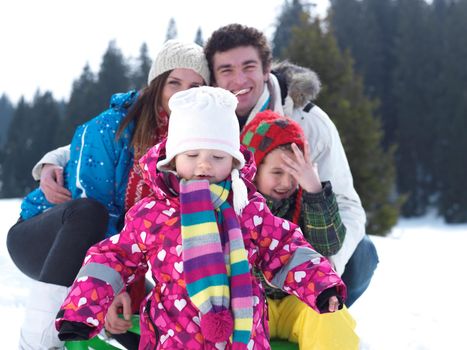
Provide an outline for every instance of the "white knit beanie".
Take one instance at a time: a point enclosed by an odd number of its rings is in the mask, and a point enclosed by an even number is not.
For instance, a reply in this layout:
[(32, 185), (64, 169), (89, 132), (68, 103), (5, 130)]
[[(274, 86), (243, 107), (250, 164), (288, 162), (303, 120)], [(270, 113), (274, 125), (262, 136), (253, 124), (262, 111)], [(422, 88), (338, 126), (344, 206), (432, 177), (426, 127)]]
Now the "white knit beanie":
[(158, 76), (163, 73), (178, 68), (185, 68), (194, 70), (197, 73), (203, 78), (206, 84), (210, 84), (210, 75), (207, 61), (203, 52), (203, 48), (195, 43), (189, 42), (184, 42), (173, 39), (165, 42), (155, 59), (148, 74), (148, 85)]
[(169, 164), (176, 155), (186, 151), (200, 149), (210, 149), (223, 151), (229, 154), (239, 162), (238, 167), (232, 170), (232, 189), (234, 193), (234, 210), (239, 214), (243, 208), (248, 202), (246, 186), (240, 178), (239, 171), (245, 164), (244, 156), (240, 151), (239, 123), (235, 111), (238, 103), (237, 99), (230, 91), (217, 87), (202, 86), (175, 93), (168, 102), (171, 111), (166, 146), (166, 158), (158, 162), (157, 167), (160, 171), (170, 170)]

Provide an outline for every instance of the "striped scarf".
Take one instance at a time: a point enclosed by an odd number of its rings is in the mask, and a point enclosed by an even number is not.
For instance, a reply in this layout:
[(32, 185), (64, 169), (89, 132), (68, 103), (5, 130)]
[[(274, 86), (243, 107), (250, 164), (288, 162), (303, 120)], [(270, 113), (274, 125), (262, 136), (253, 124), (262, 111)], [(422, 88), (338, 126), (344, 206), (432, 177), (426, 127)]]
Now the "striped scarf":
[[(244, 245), (242, 234), (236, 213), (227, 200), (231, 186), (231, 181), (227, 180), (217, 184), (210, 184), (205, 180), (180, 180), (181, 233), (182, 237), (184, 271), (187, 291), (192, 303), (202, 312), (200, 327), (204, 338), (215, 343), (227, 341), (233, 333), (232, 344), (232, 349), (246, 349), (251, 333), (253, 321), (253, 312), (251, 274)], [(219, 233), (219, 227), (223, 232)]]

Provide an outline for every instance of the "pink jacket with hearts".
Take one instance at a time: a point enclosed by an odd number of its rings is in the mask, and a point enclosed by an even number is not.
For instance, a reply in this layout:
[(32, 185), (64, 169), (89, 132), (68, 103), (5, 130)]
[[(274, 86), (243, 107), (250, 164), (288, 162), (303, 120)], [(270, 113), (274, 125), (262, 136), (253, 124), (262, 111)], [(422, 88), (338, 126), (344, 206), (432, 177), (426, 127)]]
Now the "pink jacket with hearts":
[[(154, 195), (141, 200), (127, 212), (123, 231), (90, 248), (80, 272), (61, 308), (56, 324), (59, 330), (64, 320), (86, 324), (90, 337), (99, 333), (103, 326), (106, 312), (116, 294), (120, 293), (125, 286), (150, 269), (155, 285), (141, 305), (141, 338), (139, 349), (214, 349), (216, 345), (204, 340), (199, 327), (199, 310), (191, 303), (185, 287), (182, 256), (182, 241), (180, 225), (179, 200), (176, 189), (178, 185), (175, 177), (157, 171), (156, 164), (159, 158), (165, 156), (165, 142), (153, 147), (141, 161), (146, 180), (154, 190)], [(242, 176), (249, 190), (249, 202), (239, 219), (250, 264), (259, 268), (270, 282), (288, 292), (294, 294), (317, 311), (316, 298), (324, 290), (334, 286), (343, 299), (346, 295), (346, 288), (327, 260), (312, 249), (297, 226), (271, 214), (263, 198), (250, 183), (256, 169), (249, 151), (242, 149), (248, 164), (242, 169)], [(270, 349), (266, 307), (263, 289), (259, 281), (253, 278), (252, 283), (254, 303), (253, 326), (248, 349)], [(231, 345), (227, 344), (224, 349), (232, 349)]]

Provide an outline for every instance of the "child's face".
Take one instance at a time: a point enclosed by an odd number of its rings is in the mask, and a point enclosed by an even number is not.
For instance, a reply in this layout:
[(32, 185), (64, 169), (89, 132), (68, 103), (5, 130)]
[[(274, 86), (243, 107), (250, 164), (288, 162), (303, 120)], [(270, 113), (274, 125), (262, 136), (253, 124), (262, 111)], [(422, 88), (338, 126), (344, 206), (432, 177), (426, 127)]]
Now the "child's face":
[(229, 176), (233, 166), (233, 157), (229, 154), (223, 151), (206, 149), (200, 149), (196, 150), (190, 150), (177, 155), (175, 158), (175, 168), (178, 175), (185, 180), (202, 179), (207, 180), (211, 183), (216, 183), (224, 180)]
[(288, 173), (283, 170), (282, 165), (284, 162), (282, 158), (282, 154), (285, 154), (292, 159), (295, 159), (294, 154), (290, 151), (279, 148), (276, 148), (264, 157), (262, 163), (258, 166), (258, 170), (255, 179), (255, 183), (259, 192), (275, 199), (284, 199), (290, 197), (295, 191), (298, 185), (297, 181)]

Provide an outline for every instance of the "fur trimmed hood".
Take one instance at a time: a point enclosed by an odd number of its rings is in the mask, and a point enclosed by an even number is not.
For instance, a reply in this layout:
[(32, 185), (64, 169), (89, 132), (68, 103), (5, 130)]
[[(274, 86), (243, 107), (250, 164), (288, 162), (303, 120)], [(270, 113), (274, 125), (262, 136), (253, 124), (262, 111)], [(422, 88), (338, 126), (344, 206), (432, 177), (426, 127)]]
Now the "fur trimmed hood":
[(273, 62), (272, 67), (272, 73), (276, 75), (281, 84), (285, 84), (287, 90), (287, 94), (292, 98), (294, 105), (301, 106), (305, 105), (309, 100), (314, 101), (317, 97), (321, 88), (321, 83), (317, 74), (310, 69), (296, 65), (286, 60), (279, 62)]

